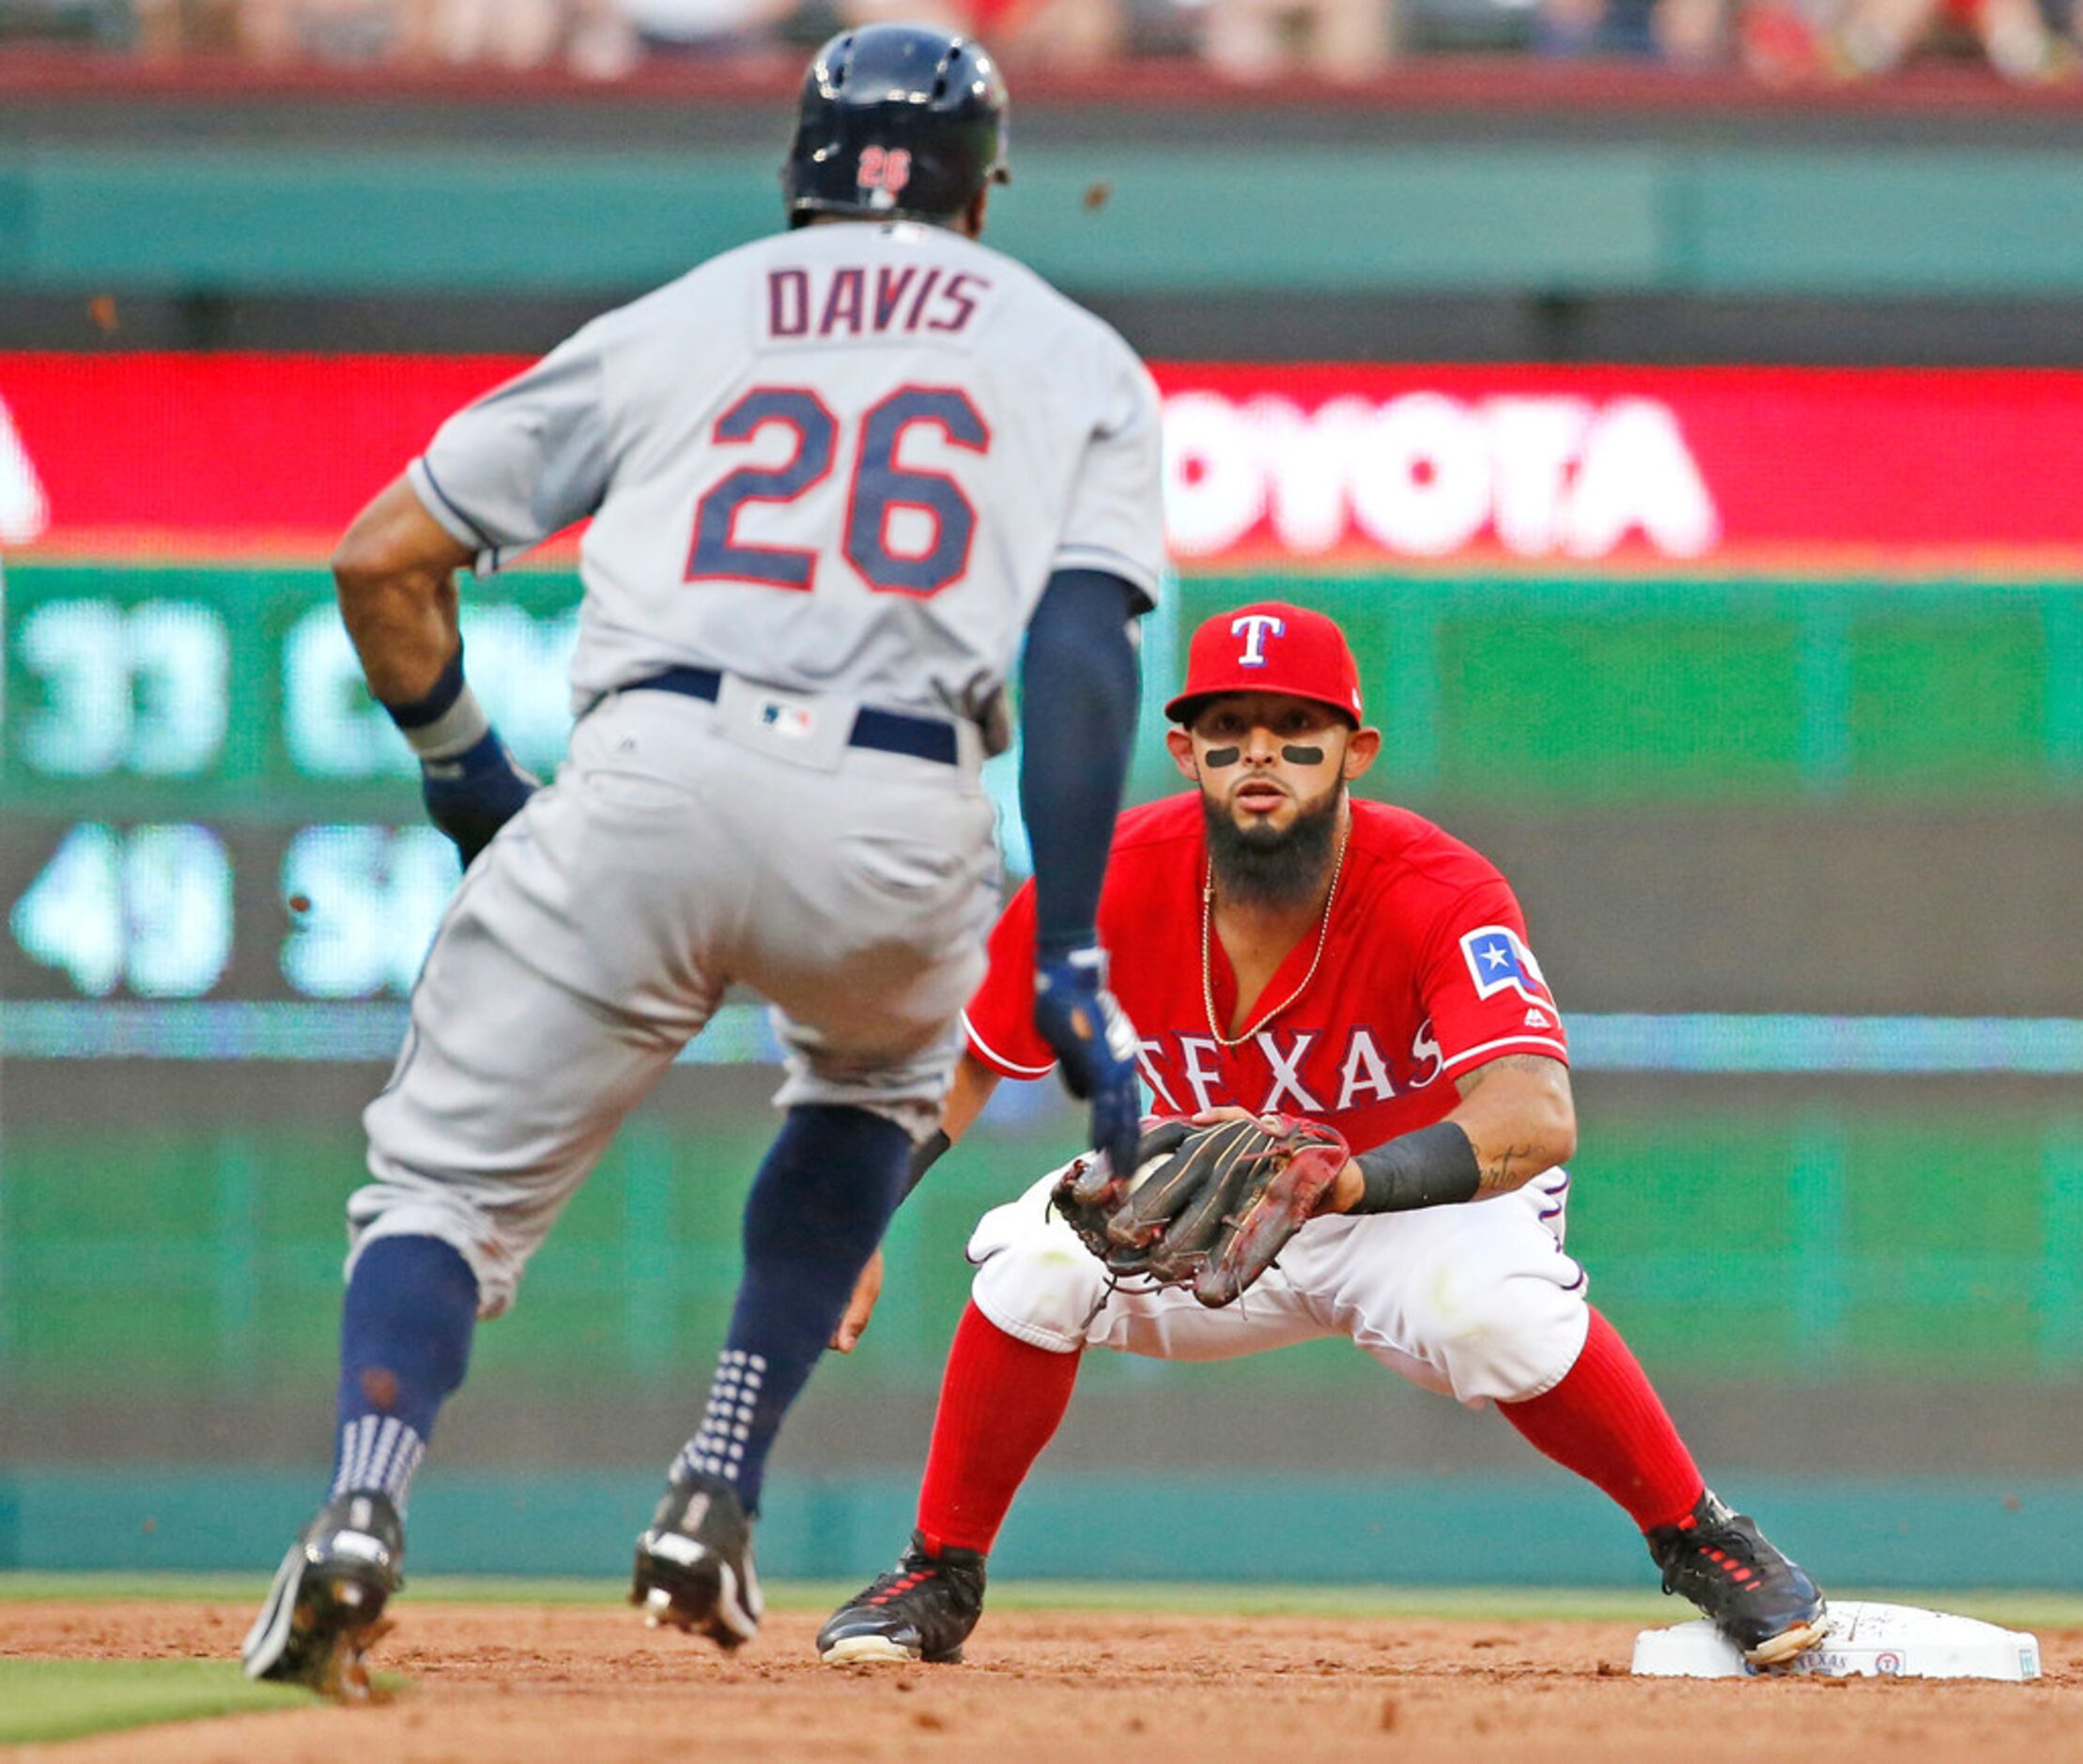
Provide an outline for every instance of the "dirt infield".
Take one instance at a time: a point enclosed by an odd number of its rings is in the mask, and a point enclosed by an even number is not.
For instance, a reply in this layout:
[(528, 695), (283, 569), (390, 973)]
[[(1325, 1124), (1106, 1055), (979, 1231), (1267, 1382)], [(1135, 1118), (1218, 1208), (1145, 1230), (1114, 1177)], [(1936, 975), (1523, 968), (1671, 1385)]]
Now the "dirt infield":
[[(409, 1674), (418, 1688), (388, 1707), (298, 1710), (116, 1734), (62, 1747), (66, 1760), (413, 1759), (771, 1758), (987, 1758), (991, 1764), (1053, 1764), (1114, 1756), (1338, 1759), (1570, 1761), (1683, 1757), (1687, 1764), (1775, 1756), (2083, 1759), (2083, 1630), (2041, 1633), (2047, 1678), (2031, 1685), (1802, 1680), (1700, 1683), (1634, 1680), (1625, 1674), (1635, 1630), (1631, 1624), (1224, 1617), (1011, 1611), (988, 1618), (964, 1667), (825, 1668), (808, 1653), (817, 1617), (798, 1612), (771, 1617), (756, 1647), (737, 1659), (645, 1631), (632, 1613), (600, 1607), (402, 1604), (398, 1630), (379, 1649), (380, 1669)], [(0, 1605), (0, 1654), (68, 1658), (230, 1657), (251, 1614), (243, 1605), (93, 1602)]]

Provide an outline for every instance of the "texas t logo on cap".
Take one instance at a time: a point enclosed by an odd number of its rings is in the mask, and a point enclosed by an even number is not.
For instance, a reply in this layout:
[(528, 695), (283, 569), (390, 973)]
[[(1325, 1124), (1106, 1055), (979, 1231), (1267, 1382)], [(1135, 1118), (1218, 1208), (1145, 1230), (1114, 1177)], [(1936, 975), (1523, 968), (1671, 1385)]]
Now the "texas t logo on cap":
[(1265, 601), (1228, 609), (1210, 616), (1196, 628), (1190, 642), (1186, 680), (1180, 692), (1165, 706), (1168, 719), (1190, 723), (1209, 698), (1230, 692), (1296, 696), (1326, 704), (1358, 727), (1363, 706), (1356, 663), (1338, 624), (1322, 612), (1285, 601)]
[(1263, 646), (1267, 637), (1283, 635), (1287, 627), (1283, 619), (1273, 614), (1255, 612), (1241, 615), (1231, 621), (1229, 629), (1233, 635), (1242, 635), (1246, 641), (1238, 659), (1239, 666), (1257, 668), (1268, 664)]

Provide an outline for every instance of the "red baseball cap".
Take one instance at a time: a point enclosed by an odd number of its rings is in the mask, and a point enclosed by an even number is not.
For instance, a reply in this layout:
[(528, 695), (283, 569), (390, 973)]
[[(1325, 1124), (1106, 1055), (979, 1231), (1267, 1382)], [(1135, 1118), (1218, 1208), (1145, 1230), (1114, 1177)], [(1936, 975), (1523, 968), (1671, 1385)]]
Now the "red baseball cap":
[(1231, 692), (1281, 693), (1322, 704), (1350, 718), (1358, 727), (1364, 710), (1356, 663), (1340, 627), (1327, 615), (1285, 602), (1267, 601), (1220, 612), (1206, 620), (1192, 636), (1185, 686), (1165, 707), (1167, 718), (1181, 724), (1192, 720), (1207, 698)]

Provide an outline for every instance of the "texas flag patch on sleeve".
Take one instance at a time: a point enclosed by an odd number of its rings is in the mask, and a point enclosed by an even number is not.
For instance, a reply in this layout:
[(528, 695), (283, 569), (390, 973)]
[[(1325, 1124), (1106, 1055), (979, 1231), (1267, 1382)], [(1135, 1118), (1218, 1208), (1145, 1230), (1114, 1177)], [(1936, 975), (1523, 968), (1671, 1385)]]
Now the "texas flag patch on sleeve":
[(1535, 957), (1521, 937), (1508, 926), (1488, 925), (1472, 930), (1459, 938), (1461, 950), (1479, 998), (1484, 999), (1510, 989), (1530, 1001), (1553, 1004)]

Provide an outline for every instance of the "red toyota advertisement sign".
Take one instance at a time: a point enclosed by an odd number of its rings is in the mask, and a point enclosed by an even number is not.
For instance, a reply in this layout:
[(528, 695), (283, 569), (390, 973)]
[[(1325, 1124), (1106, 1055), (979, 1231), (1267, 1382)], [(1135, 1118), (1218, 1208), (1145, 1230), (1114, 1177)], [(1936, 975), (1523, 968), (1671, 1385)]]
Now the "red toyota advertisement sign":
[(1168, 534), (1181, 565), (1251, 558), (1411, 564), (1464, 560), (1549, 566), (2028, 569), (2083, 559), (2083, 374), (2034, 372), (1315, 366), (1288, 369), (1165, 368)]
[[(2083, 567), (2083, 373), (1168, 364), (1156, 369), (1165, 398), (1166, 519), (1173, 556), (1187, 570), (1285, 563), (1308, 567), (2024, 572)], [(453, 409), (525, 364), (512, 358), (332, 357), (0, 354), (0, 548), (18, 552), (319, 553)]]

